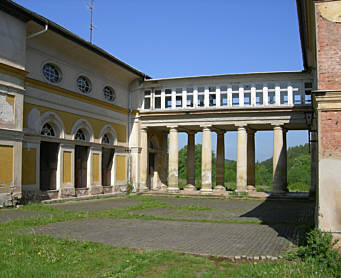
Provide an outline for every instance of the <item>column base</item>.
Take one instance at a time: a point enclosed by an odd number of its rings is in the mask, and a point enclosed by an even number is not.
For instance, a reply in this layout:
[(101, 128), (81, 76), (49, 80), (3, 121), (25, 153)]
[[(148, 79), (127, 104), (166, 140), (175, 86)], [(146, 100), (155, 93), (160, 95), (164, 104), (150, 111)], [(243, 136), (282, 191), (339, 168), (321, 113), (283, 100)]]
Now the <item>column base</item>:
[(244, 187), (237, 187), (235, 191), (238, 192), (248, 192), (248, 190), (247, 186), (242, 186)]
[(248, 185), (247, 187), (247, 191), (251, 192), (255, 192), (256, 191), (256, 187), (253, 185)]
[(204, 195), (211, 195), (213, 192), (214, 191), (210, 188), (202, 188), (201, 190), (200, 188), (200, 193)]
[(167, 190), (168, 193), (179, 193), (180, 191), (180, 189), (176, 187), (168, 187)]
[(271, 194), (272, 195), (284, 195), (288, 192), (287, 191), (280, 189), (276, 189), (272, 191)]
[(217, 187), (216, 185), (213, 191), (216, 192), (226, 192), (226, 188), (225, 187), (221, 185), (217, 185)]
[(311, 197), (315, 197), (316, 195), (316, 191), (312, 190), (309, 191), (309, 196)]
[(149, 191), (149, 188), (144, 184), (140, 184), (138, 190), (136, 191), (141, 192), (145, 192)]
[(191, 184), (187, 184), (184, 189), (184, 191), (197, 191), (197, 190), (195, 186)]

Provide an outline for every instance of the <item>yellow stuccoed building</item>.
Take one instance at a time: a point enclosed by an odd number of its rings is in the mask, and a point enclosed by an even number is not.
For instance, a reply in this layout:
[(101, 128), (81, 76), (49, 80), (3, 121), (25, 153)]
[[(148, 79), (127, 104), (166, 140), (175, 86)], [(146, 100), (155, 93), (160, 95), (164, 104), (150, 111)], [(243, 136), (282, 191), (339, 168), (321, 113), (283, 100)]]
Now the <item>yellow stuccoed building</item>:
[[(340, 34), (341, 1), (325, 1), (297, 0), (298, 15), (304, 67), (301, 71), (233, 74), (154, 79), (128, 65), (96, 46), (82, 39), (53, 22), (9, 0), (0, 0), (0, 206), (12, 205), (32, 199), (54, 199), (120, 193), (130, 190), (137, 192), (147, 191), (168, 194), (229, 196), (224, 186), (225, 134), (231, 131), (237, 131), (237, 192), (255, 192), (255, 143), (254, 136), (257, 131), (269, 130), (273, 132), (273, 195), (287, 195), (287, 154), (286, 131), (291, 130), (308, 130), (310, 135), (311, 165), (311, 180), (310, 195), (316, 198), (316, 223), (322, 229), (336, 234), (341, 233), (340, 203), (341, 193), (341, 142), (339, 124), (341, 120), (341, 67), (339, 61), (341, 51)], [(178, 132), (187, 132), (187, 181), (184, 189), (179, 189), (178, 164)], [(194, 160), (195, 135), (202, 131), (202, 144), (201, 187), (196, 189)], [(217, 133), (216, 185), (212, 183), (212, 132)]]

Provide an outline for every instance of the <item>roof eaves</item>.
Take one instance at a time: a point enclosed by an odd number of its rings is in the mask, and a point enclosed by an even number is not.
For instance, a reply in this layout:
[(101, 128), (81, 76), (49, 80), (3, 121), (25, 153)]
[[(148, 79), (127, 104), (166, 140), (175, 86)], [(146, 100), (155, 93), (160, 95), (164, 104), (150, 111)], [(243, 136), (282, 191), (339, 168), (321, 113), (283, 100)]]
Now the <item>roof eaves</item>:
[(151, 79), (151, 77), (141, 72), (136, 69), (113, 56), (99, 47), (81, 38), (65, 28), (46, 18), (37, 14), (30, 10), (25, 8), (10, 0), (0, 0), (0, 10), (2, 10), (9, 14), (26, 22), (32, 20), (39, 24), (43, 25), (47, 24), (51, 30), (68, 39), (95, 53), (100, 56), (116, 64), (134, 74), (144, 79)]

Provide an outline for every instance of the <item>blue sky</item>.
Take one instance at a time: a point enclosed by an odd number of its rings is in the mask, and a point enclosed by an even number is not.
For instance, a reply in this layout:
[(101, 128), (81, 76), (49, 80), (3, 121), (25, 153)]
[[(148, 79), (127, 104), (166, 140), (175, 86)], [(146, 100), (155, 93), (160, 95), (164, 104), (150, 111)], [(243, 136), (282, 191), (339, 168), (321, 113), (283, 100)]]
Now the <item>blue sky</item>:
[[(303, 69), (295, 0), (241, 0), (237, 1), (229, 0), (177, 0), (167, 1), (147, 0), (143, 1), (139, 0), (94, 0), (94, 24), (97, 28), (94, 32), (94, 43), (111, 54), (154, 78), (184, 76), (250, 72), (297, 70)], [(16, 0), (17, 3), (59, 24), (85, 39), (89, 39), (89, 11), (86, 6), (87, 1), (74, 0), (45, 1), (41, 0)], [(260, 161), (272, 156), (272, 132), (257, 132), (256, 137), (256, 159)], [(236, 134), (232, 132), (225, 135), (226, 147), (226, 157), (230, 159), (236, 159)], [(288, 131), (288, 146), (307, 143), (307, 131)], [(187, 143), (186, 135), (180, 135), (179, 142), (180, 148)], [(212, 146), (214, 151), (216, 139), (213, 135)], [(197, 143), (201, 143), (201, 135), (197, 134)]]

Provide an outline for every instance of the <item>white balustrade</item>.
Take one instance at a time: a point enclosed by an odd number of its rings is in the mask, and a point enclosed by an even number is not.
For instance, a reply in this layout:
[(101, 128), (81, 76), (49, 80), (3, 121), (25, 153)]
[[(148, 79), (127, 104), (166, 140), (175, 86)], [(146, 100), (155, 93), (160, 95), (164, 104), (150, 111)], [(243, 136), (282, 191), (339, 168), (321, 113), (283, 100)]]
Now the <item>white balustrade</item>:
[(298, 80), (294, 81), (283, 81), (277, 82), (273, 81), (243, 84), (224, 84), (200, 86), (184, 86), (153, 89), (148, 87), (144, 91), (144, 97), (142, 103), (142, 110), (148, 111), (153, 110), (162, 110), (201, 109), (223, 109), (240, 108), (242, 107), (246, 109), (254, 107), (292, 106), (311, 105), (311, 101), (312, 81), (307, 81)]

